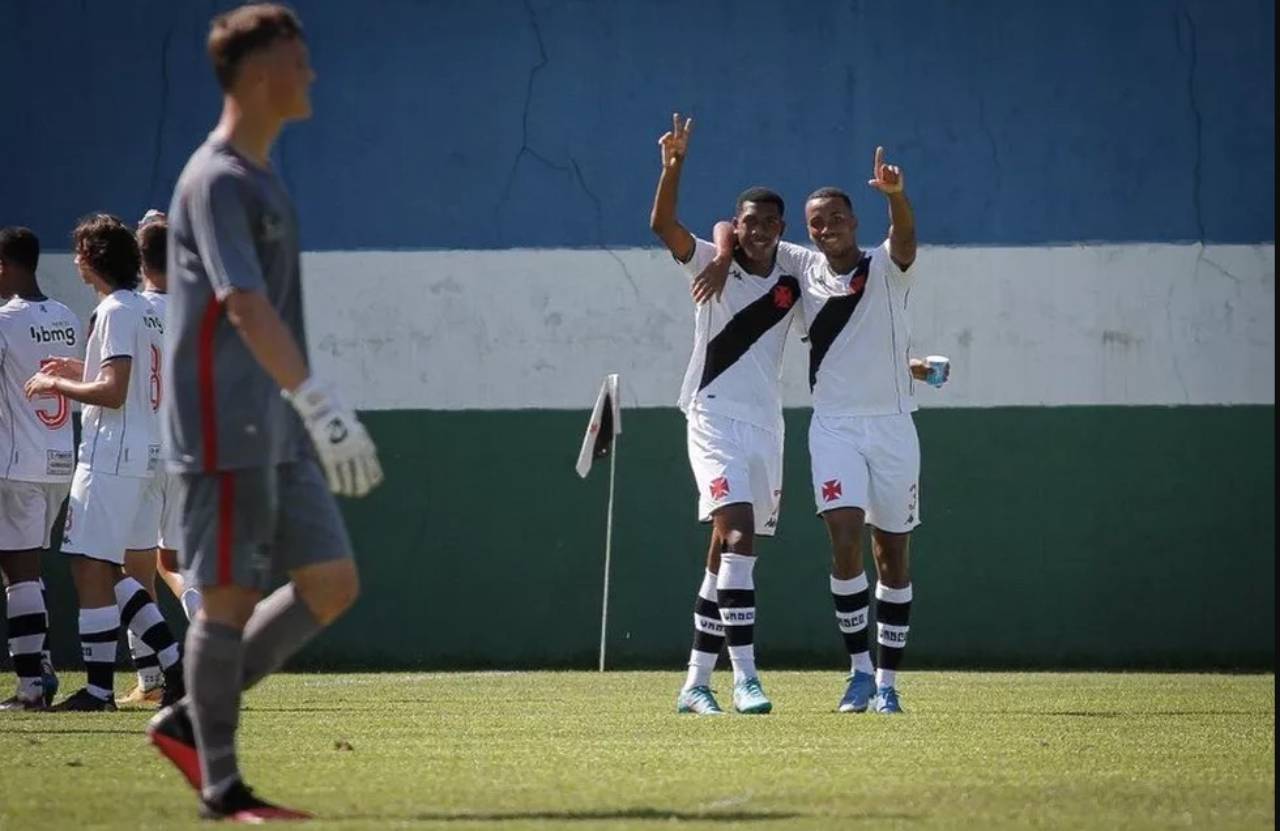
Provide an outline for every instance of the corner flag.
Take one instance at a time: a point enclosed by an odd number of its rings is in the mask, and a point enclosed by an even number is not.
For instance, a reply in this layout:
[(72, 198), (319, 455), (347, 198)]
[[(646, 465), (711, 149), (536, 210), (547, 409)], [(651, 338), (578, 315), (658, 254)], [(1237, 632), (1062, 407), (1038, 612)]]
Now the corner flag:
[(609, 374), (604, 380), (595, 403), (575, 467), (579, 476), (585, 478), (588, 474), (594, 460), (606, 458), (612, 453), (614, 438), (621, 433), (620, 406), (618, 398), (619, 378), (618, 374)]
[(605, 670), (605, 660), (614, 500), (617, 457), (615, 439), (621, 432), (619, 393), (619, 377), (616, 373), (607, 375), (597, 397), (580, 451), (575, 468), (580, 477), (586, 478), (595, 459), (609, 458), (609, 489), (606, 515), (600, 638), (598, 668), (601, 673)]

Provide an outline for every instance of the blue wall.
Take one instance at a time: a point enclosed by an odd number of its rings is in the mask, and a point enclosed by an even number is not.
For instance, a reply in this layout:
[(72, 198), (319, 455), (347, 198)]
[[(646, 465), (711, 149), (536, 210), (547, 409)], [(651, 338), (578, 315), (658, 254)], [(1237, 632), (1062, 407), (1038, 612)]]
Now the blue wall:
[[(860, 199), (870, 231), (883, 227), (882, 209), (864, 185), (877, 142), (905, 167), (926, 242), (946, 244), (1021, 244), (1089, 240), (1253, 242), (1274, 240), (1274, 4), (1268, 0), (1017, 2), (1013, 0), (886, 2), (558, 2), (381, 0), (363, 3), (299, 1), (318, 71), (315, 120), (287, 131), (278, 159), (298, 200), (308, 249), (650, 245), (646, 221), (657, 170), (656, 140), (676, 108), (698, 119), (681, 212), (694, 228), (709, 226), (747, 184), (772, 184), (797, 206), (806, 192), (822, 184), (843, 184)], [(147, 206), (165, 204), (183, 162), (215, 120), (219, 101), (202, 48), (209, 17), (226, 2), (6, 0), (0, 8), (0, 76), (10, 81), (0, 131), (0, 223), (29, 223), (52, 249), (62, 248), (75, 217), (95, 208), (138, 217)], [(793, 217), (791, 239), (803, 232)]]

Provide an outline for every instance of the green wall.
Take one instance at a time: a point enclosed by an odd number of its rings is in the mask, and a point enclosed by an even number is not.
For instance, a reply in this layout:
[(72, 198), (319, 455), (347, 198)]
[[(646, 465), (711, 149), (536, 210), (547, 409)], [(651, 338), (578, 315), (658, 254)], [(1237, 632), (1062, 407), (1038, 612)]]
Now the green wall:
[[(922, 498), (925, 522), (913, 539), (915, 597), (908, 666), (1175, 667), (1273, 668), (1274, 660), (1274, 406), (1153, 408), (1021, 408), (923, 411), (917, 417), (924, 453)], [(364, 577), (364, 594), (354, 610), (299, 657), (298, 666), (454, 668), (562, 666), (594, 667), (598, 639), (607, 466), (581, 481), (572, 470), (587, 413), (555, 411), (455, 412), (370, 412), (364, 416), (381, 448), (389, 480), (372, 497), (345, 505)], [(686, 459), (682, 416), (672, 409), (625, 410), (619, 447), (609, 647), (613, 667), (682, 666), (689, 646), (691, 607), (706, 548), (706, 529), (695, 522), (693, 486)], [(808, 412), (787, 411), (787, 462), (779, 537), (763, 544), (757, 569), (758, 651), (762, 665), (842, 666), (844, 661), (827, 590), (827, 545), (823, 525), (812, 513), (806, 441)], [(57, 650), (63, 662), (75, 661), (75, 613), (64, 561), (50, 557)]]

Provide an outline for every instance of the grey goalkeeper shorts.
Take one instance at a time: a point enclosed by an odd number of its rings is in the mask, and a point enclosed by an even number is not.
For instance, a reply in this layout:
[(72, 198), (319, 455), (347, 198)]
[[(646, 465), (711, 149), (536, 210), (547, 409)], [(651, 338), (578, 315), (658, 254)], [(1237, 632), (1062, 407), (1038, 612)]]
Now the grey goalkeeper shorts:
[(304, 566), (352, 557), (352, 546), (335, 499), (316, 459), (305, 457), (298, 461), (275, 466), (211, 473), (181, 473), (182, 541), (179, 553), (184, 579), (198, 587), (230, 585), (265, 591), (291, 571)]

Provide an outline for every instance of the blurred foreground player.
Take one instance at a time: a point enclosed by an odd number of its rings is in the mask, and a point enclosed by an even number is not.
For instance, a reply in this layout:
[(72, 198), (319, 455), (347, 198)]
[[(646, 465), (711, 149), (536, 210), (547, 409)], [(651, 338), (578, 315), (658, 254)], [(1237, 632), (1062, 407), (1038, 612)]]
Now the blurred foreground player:
[[(310, 116), (309, 87), (314, 79), (299, 19), (282, 5), (242, 6), (213, 20), (207, 48), (225, 98), (219, 125), (191, 157), (179, 179), (169, 213), (169, 292), (166, 377), (172, 391), (163, 408), (169, 469), (180, 475), (183, 500), (181, 557), (185, 578), (203, 591), (203, 606), (187, 632), (188, 697), (154, 717), (147, 731), (152, 741), (200, 793), (202, 817), (252, 822), (309, 816), (259, 800), (242, 782), (234, 749), (242, 692), (273, 671), (354, 602), (359, 586), (350, 543), (332, 493), (361, 497), (383, 479), (374, 446), (352, 411), (310, 373), (304, 353), (299, 237), (294, 208), (270, 160), (271, 147), (286, 122)], [(264, 598), (273, 573), (288, 573), (288, 583)]]

